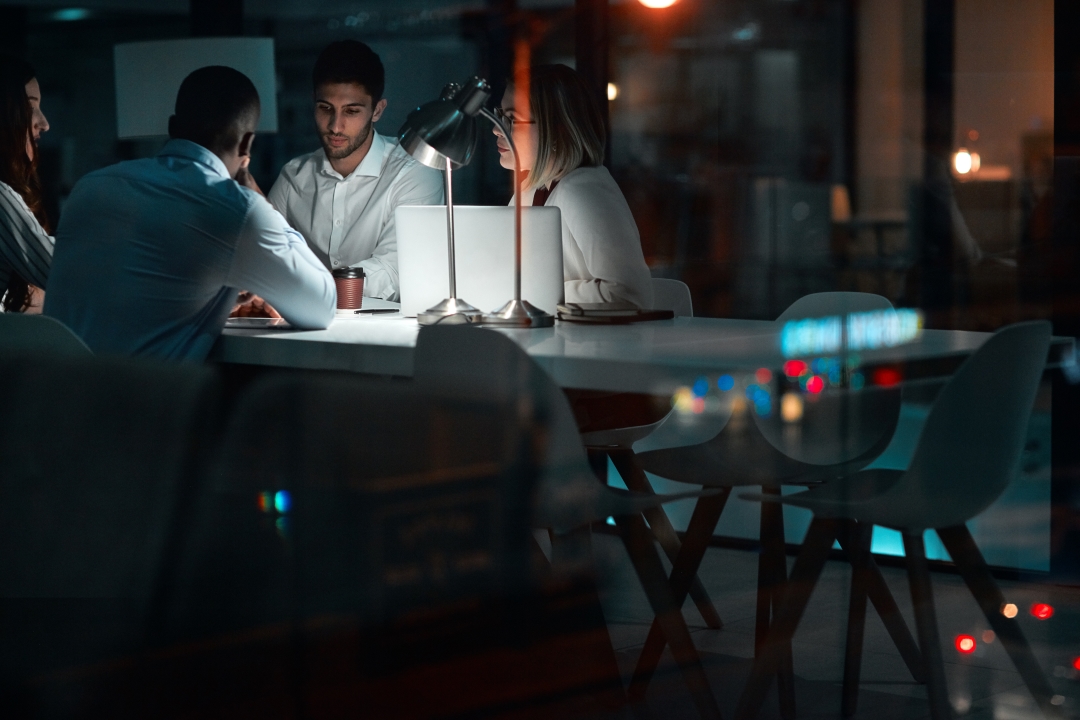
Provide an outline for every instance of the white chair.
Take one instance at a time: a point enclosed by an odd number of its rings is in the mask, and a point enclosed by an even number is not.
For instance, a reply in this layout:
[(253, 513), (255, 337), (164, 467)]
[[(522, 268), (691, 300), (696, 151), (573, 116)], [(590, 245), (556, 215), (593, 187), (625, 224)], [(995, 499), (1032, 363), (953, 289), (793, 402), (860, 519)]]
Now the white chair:
[(91, 351), (84, 342), (62, 323), (54, 318), (38, 315), (29, 315), (21, 313), (0, 313), (0, 351), (6, 353), (37, 353), (55, 356), (66, 356), (77, 357), (91, 355)]
[(653, 309), (673, 311), (676, 317), (693, 317), (693, 312), (692, 300), (689, 288), (686, 284), (678, 280), (661, 278), (652, 278), (653, 298)]
[[(1000, 610), (1006, 602), (965, 524), (992, 504), (1016, 475), (1021, 458), (1027, 423), (1046, 361), (1051, 337), (1047, 321), (1014, 324), (999, 331), (962, 365), (934, 401), (908, 470), (866, 470), (841, 481), (784, 497), (756, 493), (740, 496), (779, 507), (780, 503), (806, 508), (815, 513), (774, 621), (757, 656), (735, 715), (740, 720), (756, 717), (826, 561), (830, 547), (846, 521), (856, 519), (868, 529), (877, 524), (902, 531), (919, 643), (925, 664), (932, 717), (936, 720), (953, 717), (948, 695), (923, 538), (925, 529), (934, 529), (1033, 696), (1048, 717), (1061, 717), (1061, 710), (1052, 703), (1053, 692), (1015, 619), (1006, 618)], [(862, 618), (857, 616), (855, 626), (861, 654)]]

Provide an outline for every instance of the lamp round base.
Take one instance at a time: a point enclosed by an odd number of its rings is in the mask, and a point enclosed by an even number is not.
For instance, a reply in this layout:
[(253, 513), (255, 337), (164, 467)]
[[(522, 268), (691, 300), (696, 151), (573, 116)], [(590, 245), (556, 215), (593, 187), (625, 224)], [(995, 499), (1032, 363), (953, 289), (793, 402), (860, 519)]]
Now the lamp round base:
[(555, 317), (533, 306), (526, 301), (511, 300), (501, 308), (492, 313), (483, 314), (481, 322), (484, 326), (533, 329), (553, 326)]
[(481, 311), (467, 303), (457, 298), (449, 298), (429, 309), (417, 315), (417, 323), (424, 326), (438, 324), (472, 324), (479, 323), (483, 315)]

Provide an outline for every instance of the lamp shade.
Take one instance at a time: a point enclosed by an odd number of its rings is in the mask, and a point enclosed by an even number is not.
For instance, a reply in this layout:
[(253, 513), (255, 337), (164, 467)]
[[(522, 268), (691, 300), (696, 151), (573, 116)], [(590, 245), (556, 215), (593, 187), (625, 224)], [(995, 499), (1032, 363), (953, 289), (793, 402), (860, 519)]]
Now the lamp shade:
[(477, 139), (475, 116), (492, 92), (486, 80), (473, 78), (462, 87), (447, 85), (439, 99), (422, 105), (409, 114), (399, 133), (400, 146), (423, 164), (438, 170), (444, 170), (448, 161), (452, 168), (466, 165), (471, 161)]
[(277, 132), (276, 78), (274, 59), (274, 42), (272, 38), (236, 38), (197, 38), (117, 44), (114, 51), (118, 138), (126, 139), (168, 136), (168, 118), (173, 114), (177, 93), (184, 78), (196, 69), (213, 65), (221, 65), (236, 69), (251, 79), (259, 94), (262, 111), (256, 132)]

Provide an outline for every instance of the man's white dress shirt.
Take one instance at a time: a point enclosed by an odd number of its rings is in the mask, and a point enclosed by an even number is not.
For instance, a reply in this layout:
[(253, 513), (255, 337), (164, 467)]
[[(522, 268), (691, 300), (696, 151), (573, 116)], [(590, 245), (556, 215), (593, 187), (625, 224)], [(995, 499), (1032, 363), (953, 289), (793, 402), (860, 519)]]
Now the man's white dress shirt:
[[(643, 308), (651, 308), (653, 303), (651, 275), (643, 255), (636, 223), (623, 194), (606, 167), (578, 167), (560, 179), (546, 200), (544, 206), (560, 208), (562, 219), (562, 242), (564, 273), (564, 296), (566, 302), (631, 302)], [(531, 205), (535, 189), (523, 192), (523, 204)]]
[(87, 175), (77, 183), (63, 209), (43, 312), (68, 325), (94, 352), (198, 360), (206, 358), (242, 288), (262, 296), (292, 324), (310, 328), (326, 328), (335, 316), (336, 292), (333, 279), (299, 235), (264, 198), (233, 180), (220, 158), (202, 146), (185, 140), (170, 140), (156, 157), (117, 164)]
[(364, 295), (397, 301), (399, 288), (395, 210), (399, 205), (434, 205), (446, 203), (442, 174), (420, 164), (396, 144), (373, 131), (372, 144), (360, 165), (346, 178), (334, 170), (322, 149), (294, 159), (285, 165), (268, 196), (271, 202), (306, 239), (317, 256), (331, 270), (344, 267), (363, 267), (366, 275)]
[(23, 197), (6, 183), (0, 182), (0, 300), (6, 293), (14, 274), (31, 284), (45, 289), (54, 248), (54, 240), (44, 229), (28, 207)]

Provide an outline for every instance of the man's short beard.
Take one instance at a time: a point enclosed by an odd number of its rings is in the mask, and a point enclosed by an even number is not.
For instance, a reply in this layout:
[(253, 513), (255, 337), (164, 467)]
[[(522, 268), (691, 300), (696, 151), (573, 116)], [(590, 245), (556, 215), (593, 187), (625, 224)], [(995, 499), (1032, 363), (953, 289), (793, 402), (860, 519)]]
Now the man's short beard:
[(369, 122), (356, 137), (356, 139), (343, 148), (339, 149), (334, 149), (329, 146), (326, 140), (328, 134), (321, 134), (320, 138), (324, 147), (324, 150), (328, 159), (342, 159), (348, 157), (364, 144), (370, 135), (373, 123)]

